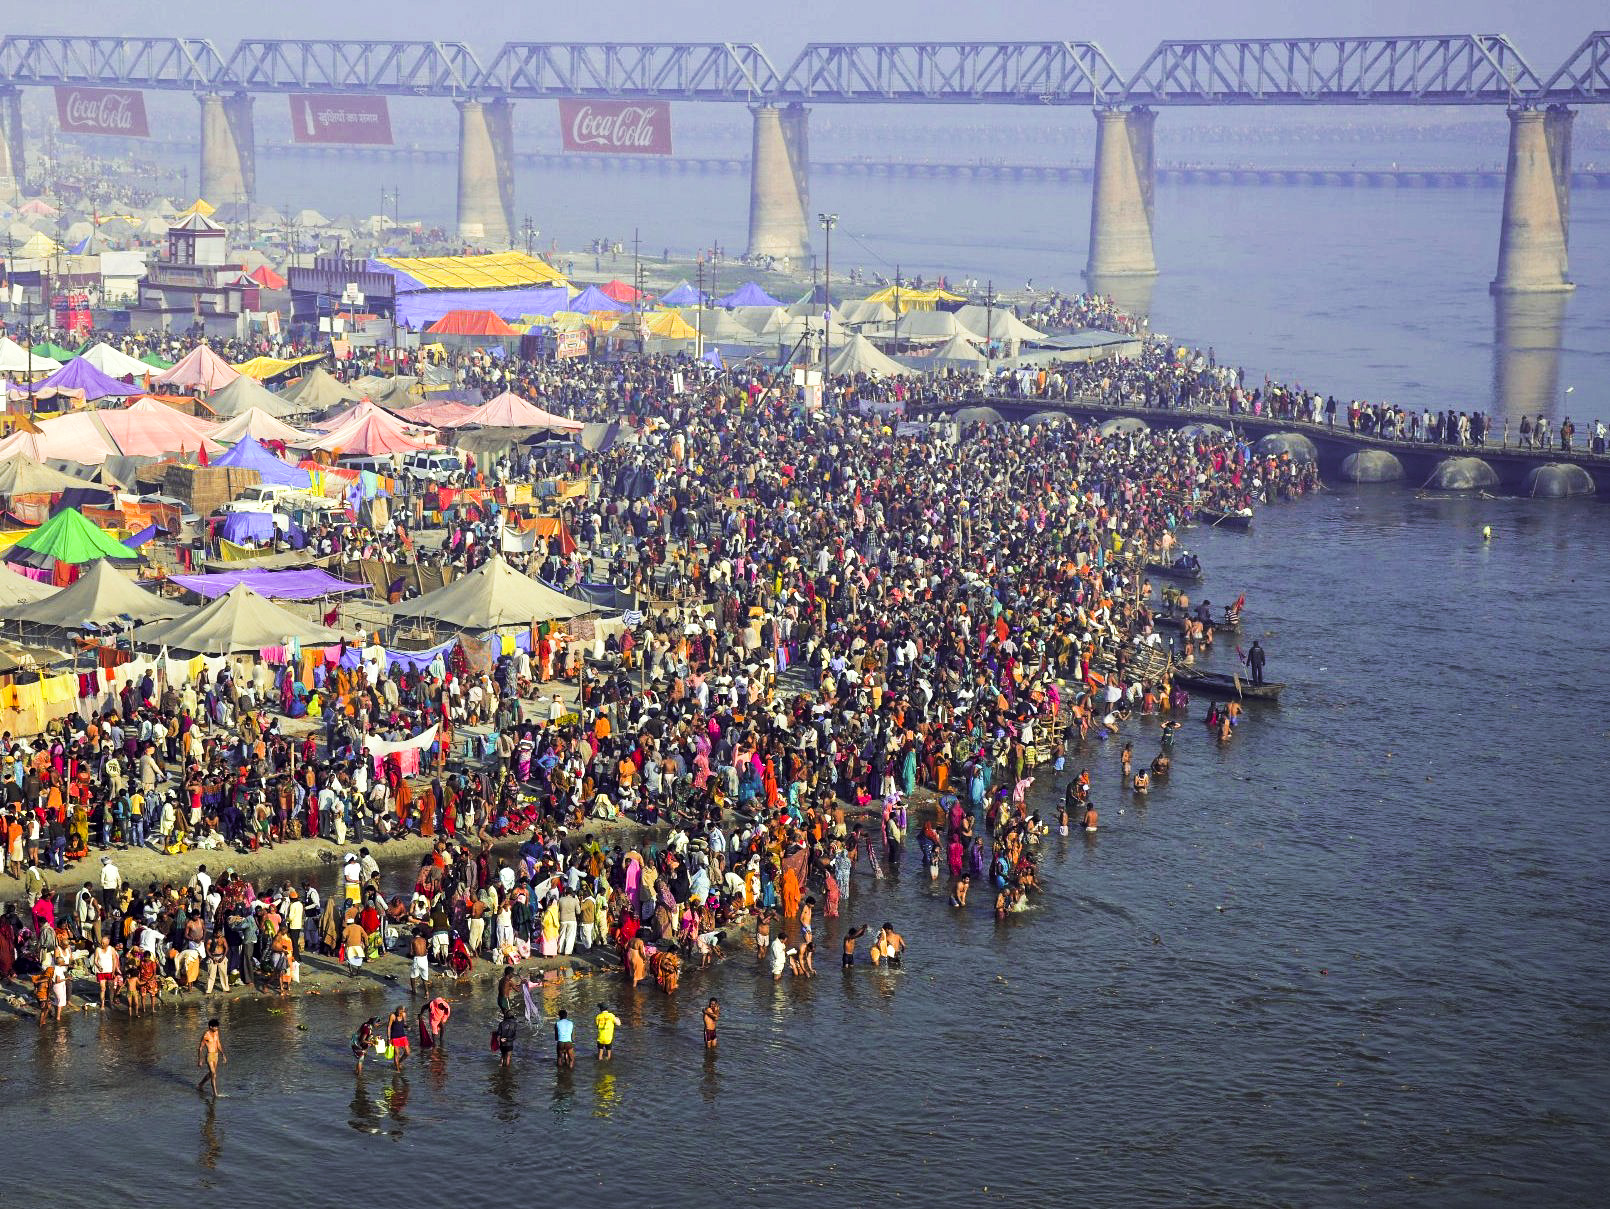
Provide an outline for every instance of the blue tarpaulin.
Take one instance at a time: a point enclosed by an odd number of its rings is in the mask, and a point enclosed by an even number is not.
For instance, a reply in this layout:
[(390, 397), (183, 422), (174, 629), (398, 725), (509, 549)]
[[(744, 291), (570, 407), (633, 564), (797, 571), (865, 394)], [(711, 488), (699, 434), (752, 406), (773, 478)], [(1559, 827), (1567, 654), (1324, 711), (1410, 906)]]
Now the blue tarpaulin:
[(220, 535), (226, 540), (239, 544), (249, 541), (270, 541), (274, 535), (274, 522), (271, 514), (259, 512), (231, 512), (225, 517)]
[(221, 455), (213, 459), (212, 465), (258, 470), (263, 483), (306, 489), (311, 488), (311, 475), (307, 470), (290, 464), (272, 455), (253, 437), (247, 436)]
[(717, 300), (717, 305), (724, 308), (731, 308), (741, 306), (781, 306), (779, 300), (771, 296), (755, 283), (750, 281), (727, 295)]
[(490, 310), (506, 321), (513, 322), (527, 315), (549, 315), (568, 308), (570, 292), (565, 286), (550, 287), (526, 287), (495, 290), (424, 291), (400, 292), (396, 297), (397, 323), (419, 331), (454, 310)]

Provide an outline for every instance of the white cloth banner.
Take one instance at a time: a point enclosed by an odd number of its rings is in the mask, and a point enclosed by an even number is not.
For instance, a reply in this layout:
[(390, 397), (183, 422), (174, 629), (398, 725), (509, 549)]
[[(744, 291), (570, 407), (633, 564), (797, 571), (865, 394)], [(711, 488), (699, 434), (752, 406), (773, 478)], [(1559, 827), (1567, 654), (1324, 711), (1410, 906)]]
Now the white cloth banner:
[(407, 740), (390, 742), (371, 737), (364, 739), (364, 748), (373, 760), (379, 760), (391, 754), (413, 749), (423, 750), (429, 747), (435, 742), (439, 728), (438, 724)]

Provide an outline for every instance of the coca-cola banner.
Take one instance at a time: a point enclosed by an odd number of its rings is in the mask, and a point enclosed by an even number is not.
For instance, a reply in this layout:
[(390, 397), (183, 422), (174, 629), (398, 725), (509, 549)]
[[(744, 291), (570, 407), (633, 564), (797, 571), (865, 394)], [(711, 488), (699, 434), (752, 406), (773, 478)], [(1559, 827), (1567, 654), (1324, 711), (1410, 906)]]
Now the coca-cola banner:
[(305, 144), (350, 144), (388, 146), (394, 144), (387, 100), (382, 96), (344, 96), (313, 94), (290, 94), (289, 99), (293, 142)]
[(55, 86), (55, 93), (60, 130), (67, 133), (109, 135), (146, 138), (150, 136), (142, 92), (134, 90), (98, 88), (75, 86)]
[(564, 99), (559, 101), (563, 148), (568, 153), (670, 155), (672, 151), (669, 103), (664, 101), (637, 102)]

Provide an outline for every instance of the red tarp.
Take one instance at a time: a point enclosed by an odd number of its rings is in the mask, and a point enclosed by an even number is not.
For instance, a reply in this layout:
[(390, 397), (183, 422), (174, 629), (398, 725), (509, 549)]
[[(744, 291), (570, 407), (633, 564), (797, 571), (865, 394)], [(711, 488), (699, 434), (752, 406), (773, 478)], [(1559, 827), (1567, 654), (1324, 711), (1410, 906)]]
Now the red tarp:
[(492, 336), (514, 336), (519, 334), (494, 312), (481, 310), (455, 310), (449, 312), (427, 329), (429, 334), (485, 337)]
[(287, 285), (287, 280), (267, 265), (261, 265), (250, 272), (249, 276), (265, 288), (277, 290), (285, 289)]
[(609, 282), (600, 287), (601, 292), (618, 302), (629, 303), (648, 297), (646, 293), (638, 290), (629, 284), (616, 279)]

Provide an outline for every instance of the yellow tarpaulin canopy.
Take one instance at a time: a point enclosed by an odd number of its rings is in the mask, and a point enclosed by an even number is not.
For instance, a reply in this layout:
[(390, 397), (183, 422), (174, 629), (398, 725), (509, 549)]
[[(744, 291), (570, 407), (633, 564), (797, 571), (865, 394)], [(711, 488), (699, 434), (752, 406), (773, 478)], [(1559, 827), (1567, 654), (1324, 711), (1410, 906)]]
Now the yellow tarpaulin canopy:
[(256, 357), (234, 366), (237, 371), (260, 381), (281, 375), (296, 367), (323, 359), (324, 354), (320, 353), (287, 360), (263, 356)]
[(211, 217), (216, 211), (216, 207), (210, 204), (205, 200), (198, 197), (195, 202), (185, 209), (179, 212), (180, 217), (194, 213), (199, 214), (204, 217)]
[(872, 303), (882, 303), (894, 309), (897, 314), (909, 311), (932, 311), (940, 301), (955, 302), (965, 301), (964, 297), (939, 289), (923, 290), (891, 286), (868, 297), (865, 301)]
[(675, 311), (663, 311), (643, 315), (643, 324), (645, 331), (663, 338), (686, 340), (697, 338), (697, 329), (688, 323)]
[(546, 262), (521, 252), (443, 257), (383, 257), (377, 262), (413, 278), (423, 289), (480, 289), (507, 288), (531, 285), (568, 285), (562, 274)]

